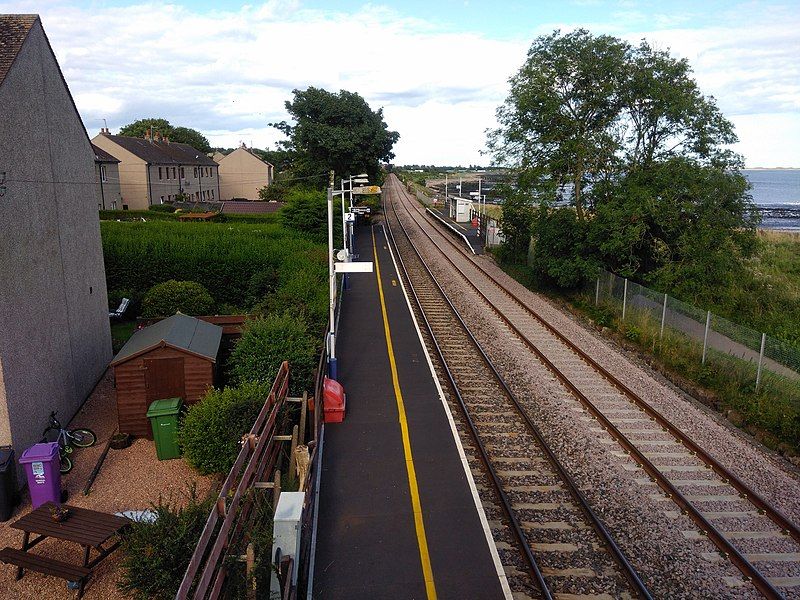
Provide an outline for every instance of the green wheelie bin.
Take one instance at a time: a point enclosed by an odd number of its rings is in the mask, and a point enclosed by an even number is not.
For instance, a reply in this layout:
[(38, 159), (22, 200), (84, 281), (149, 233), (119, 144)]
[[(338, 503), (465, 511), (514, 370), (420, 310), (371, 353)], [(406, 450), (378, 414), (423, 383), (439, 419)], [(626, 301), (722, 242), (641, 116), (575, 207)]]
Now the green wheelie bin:
[(183, 402), (181, 398), (158, 399), (151, 403), (147, 412), (147, 416), (150, 421), (156, 448), (158, 460), (167, 460), (181, 457), (177, 441), (178, 424)]

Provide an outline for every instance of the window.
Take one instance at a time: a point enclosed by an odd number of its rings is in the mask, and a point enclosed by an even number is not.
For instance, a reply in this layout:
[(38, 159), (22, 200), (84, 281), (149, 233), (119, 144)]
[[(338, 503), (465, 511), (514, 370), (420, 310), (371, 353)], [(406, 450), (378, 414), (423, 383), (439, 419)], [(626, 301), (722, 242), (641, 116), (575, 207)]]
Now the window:
[(210, 169), (210, 175), (208, 175), (212, 178), (213, 178), (214, 172), (213, 168)]
[(215, 196), (214, 191), (215, 190), (211, 190), (211, 196), (212, 200), (213, 200)]
[(194, 178), (197, 178), (198, 176), (198, 168), (196, 167), (194, 167)]
[(183, 179), (185, 179), (185, 174), (184, 167), (180, 167), (180, 177)]
[(107, 178), (106, 167), (105, 165), (100, 165), (100, 176), (101, 182), (107, 182)]
[(112, 201), (112, 209), (115, 210), (117, 209), (117, 201), (113, 200), (115, 201)]
[(158, 167), (158, 178), (161, 179), (162, 179), (162, 167)]
[[(169, 167), (167, 167), (165, 168), (166, 174), (166, 179), (170, 179), (170, 174)], [(159, 168), (159, 172), (161, 169), (162, 168)]]
[(164, 199), (166, 198), (162, 195), (161, 197), (160, 195), (160, 204), (164, 204)]
[(174, 167), (172, 167), (172, 172), (173, 178), (177, 178), (176, 173), (176, 168)]

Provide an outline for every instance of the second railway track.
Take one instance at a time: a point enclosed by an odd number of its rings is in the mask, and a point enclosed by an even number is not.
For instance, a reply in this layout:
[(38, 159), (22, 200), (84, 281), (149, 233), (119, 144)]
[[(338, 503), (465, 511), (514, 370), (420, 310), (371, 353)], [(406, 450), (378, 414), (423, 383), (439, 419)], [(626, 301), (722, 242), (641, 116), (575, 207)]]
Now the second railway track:
[[(743, 581), (752, 583), (763, 596), (770, 598), (797, 597), (800, 583), (800, 533), (798, 527), (726, 469), (708, 453), (579, 347), (574, 344), (493, 277), (423, 216), (415, 201), (408, 198), (397, 181), (391, 186), (393, 197), (401, 206), (392, 209), (405, 212), (419, 230), (517, 337), (560, 381), (598, 423), (597, 429), (606, 431), (620, 447), (618, 454), (631, 456), (634, 469), (639, 470), (661, 490), (664, 500), (674, 502), (679, 512), (691, 517), (697, 528), (696, 537), (714, 542), (722, 559), (730, 560), (741, 572)], [(397, 224), (401, 223), (400, 216), (395, 214)]]

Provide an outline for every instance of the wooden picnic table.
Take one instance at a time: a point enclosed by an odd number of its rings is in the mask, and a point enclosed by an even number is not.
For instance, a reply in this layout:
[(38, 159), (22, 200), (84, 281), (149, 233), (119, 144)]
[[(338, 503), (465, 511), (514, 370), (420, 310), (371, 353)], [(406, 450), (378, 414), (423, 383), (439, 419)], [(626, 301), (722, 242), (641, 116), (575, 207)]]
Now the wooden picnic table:
[[(78, 598), (82, 596), (86, 582), (96, 566), (120, 546), (120, 539), (114, 539), (109, 546), (103, 547), (132, 523), (129, 519), (111, 514), (72, 506), (62, 505), (70, 511), (67, 519), (61, 522), (54, 522), (51, 516), (52, 503), (46, 503), (17, 520), (11, 527), (23, 531), (22, 550), (6, 548), (0, 552), (0, 560), (18, 566), (16, 579), (20, 579), (24, 574), (25, 569), (33, 570), (80, 583)], [(74, 565), (29, 552), (31, 548), (49, 537), (79, 544), (83, 549), (83, 558), (82, 565)], [(90, 561), (91, 549), (97, 550), (98, 555)], [(37, 535), (35, 539), (31, 540), (31, 534)]]

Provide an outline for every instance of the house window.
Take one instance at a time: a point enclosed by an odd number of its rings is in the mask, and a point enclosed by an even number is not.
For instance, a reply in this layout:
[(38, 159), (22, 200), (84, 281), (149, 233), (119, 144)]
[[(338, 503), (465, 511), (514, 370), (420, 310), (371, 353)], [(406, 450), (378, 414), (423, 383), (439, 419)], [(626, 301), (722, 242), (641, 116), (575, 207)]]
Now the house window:
[(164, 204), (164, 199), (166, 198), (162, 195), (161, 197), (160, 195), (160, 204)]
[(107, 178), (106, 167), (105, 165), (100, 165), (100, 178), (102, 182), (107, 182)]
[[(169, 167), (167, 167), (166, 169), (165, 167), (166, 175), (166, 179), (170, 179), (170, 174)], [(158, 169), (161, 170), (161, 168)]]
[(213, 190), (211, 190), (211, 195), (212, 201), (215, 197), (215, 195)]
[(197, 178), (198, 174), (198, 170), (197, 167), (194, 167), (194, 178)]
[(183, 179), (185, 179), (185, 174), (184, 167), (180, 167), (180, 177)]
[(174, 167), (172, 167), (172, 172), (173, 178), (177, 178), (176, 173), (176, 168)]
[(209, 177), (213, 178), (214, 172), (213, 168), (210, 168)]
[(161, 179), (162, 179), (162, 167), (158, 167), (158, 178)]
[(117, 201), (112, 201), (112, 209), (115, 210), (117, 209)]

